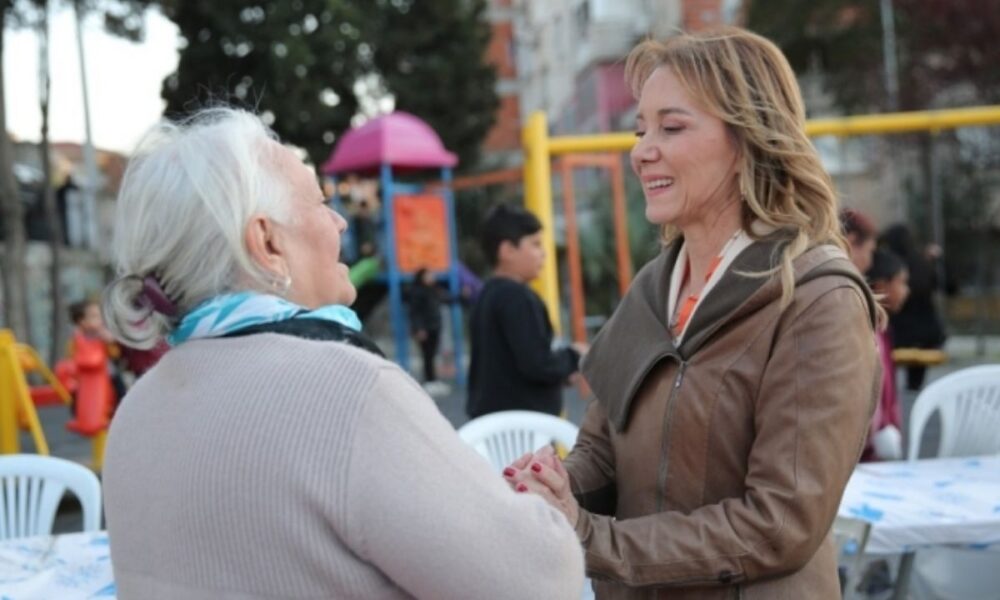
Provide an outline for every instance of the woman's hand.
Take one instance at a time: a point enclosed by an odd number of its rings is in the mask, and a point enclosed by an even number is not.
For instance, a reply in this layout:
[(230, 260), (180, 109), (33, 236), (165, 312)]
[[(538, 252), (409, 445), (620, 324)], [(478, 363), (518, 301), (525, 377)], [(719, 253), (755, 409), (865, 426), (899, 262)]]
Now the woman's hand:
[(565, 515), (570, 524), (575, 527), (579, 514), (579, 506), (571, 491), (568, 473), (550, 445), (533, 454), (525, 454), (505, 469), (503, 475), (516, 492), (530, 492), (539, 495)]

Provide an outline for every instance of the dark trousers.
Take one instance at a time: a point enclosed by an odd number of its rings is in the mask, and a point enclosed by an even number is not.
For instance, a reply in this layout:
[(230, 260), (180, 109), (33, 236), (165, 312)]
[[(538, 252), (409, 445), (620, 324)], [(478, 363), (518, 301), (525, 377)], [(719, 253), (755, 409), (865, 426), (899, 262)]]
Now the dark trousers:
[(922, 366), (912, 366), (907, 368), (906, 383), (908, 391), (918, 391), (922, 388), (926, 373), (926, 367)]
[(426, 337), (420, 344), (423, 360), (424, 378), (425, 382), (436, 381), (435, 358), (438, 350), (440, 339), (440, 330), (428, 330)]

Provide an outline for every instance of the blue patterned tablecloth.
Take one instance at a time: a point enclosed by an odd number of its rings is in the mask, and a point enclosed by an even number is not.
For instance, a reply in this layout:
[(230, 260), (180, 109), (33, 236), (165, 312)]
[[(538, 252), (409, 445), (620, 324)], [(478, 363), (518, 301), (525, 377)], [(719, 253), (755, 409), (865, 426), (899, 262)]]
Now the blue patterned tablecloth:
[(862, 519), (873, 524), (865, 552), (873, 554), (893, 554), (930, 546), (948, 545), (1000, 551), (1000, 456), (921, 460), (910, 462), (865, 463), (857, 467), (848, 484), (840, 506), (839, 515)]
[(111, 564), (107, 533), (102, 531), (14, 539), (0, 542), (0, 600), (68, 600), (89, 599), (114, 600), (116, 593)]

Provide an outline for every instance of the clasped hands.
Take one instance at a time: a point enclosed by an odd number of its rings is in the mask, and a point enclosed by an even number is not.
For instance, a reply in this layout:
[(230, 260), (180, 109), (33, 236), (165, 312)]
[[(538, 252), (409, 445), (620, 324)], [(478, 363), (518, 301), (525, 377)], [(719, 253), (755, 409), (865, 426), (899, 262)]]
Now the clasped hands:
[(551, 446), (547, 445), (534, 453), (526, 453), (502, 471), (504, 478), (516, 492), (537, 494), (565, 515), (571, 526), (575, 527), (579, 516), (579, 506), (571, 491), (569, 476), (562, 463)]

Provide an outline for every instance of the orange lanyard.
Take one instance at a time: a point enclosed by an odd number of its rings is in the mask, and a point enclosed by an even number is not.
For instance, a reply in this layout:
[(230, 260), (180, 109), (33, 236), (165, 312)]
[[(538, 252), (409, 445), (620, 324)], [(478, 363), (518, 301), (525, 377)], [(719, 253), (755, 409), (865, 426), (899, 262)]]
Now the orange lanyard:
[[(689, 320), (700, 298), (700, 294), (692, 294), (685, 299), (678, 312), (676, 320), (671, 330), (673, 337), (679, 337)], [(706, 285), (711, 278), (715, 271), (721, 263), (724, 255), (720, 255), (714, 258), (706, 275), (705, 280)], [(685, 265), (685, 275), (682, 281), (686, 281), (689, 274), (689, 265)]]

